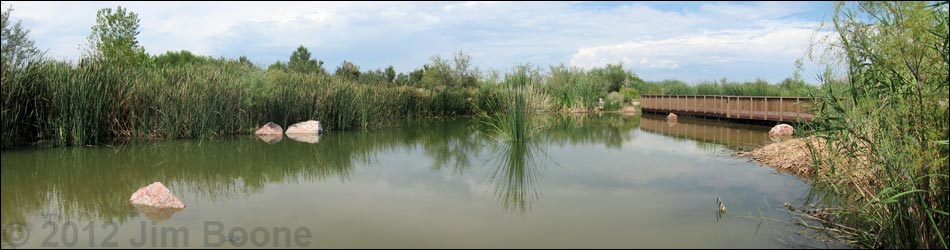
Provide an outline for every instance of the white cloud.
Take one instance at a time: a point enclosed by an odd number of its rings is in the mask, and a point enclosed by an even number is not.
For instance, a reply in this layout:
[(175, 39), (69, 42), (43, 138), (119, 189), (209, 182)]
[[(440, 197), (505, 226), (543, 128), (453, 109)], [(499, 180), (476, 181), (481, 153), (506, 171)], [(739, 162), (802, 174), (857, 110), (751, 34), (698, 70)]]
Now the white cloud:
[(572, 57), (570, 61), (571, 65), (586, 68), (601, 66), (610, 63), (622, 62), (626, 64), (632, 64), (633, 69), (675, 69), (684, 64), (701, 65), (740, 62), (791, 62), (804, 56), (815, 30), (805, 27), (783, 26), (745, 30), (727, 30), (683, 35), (665, 39), (645, 39), (610, 45), (581, 48)]

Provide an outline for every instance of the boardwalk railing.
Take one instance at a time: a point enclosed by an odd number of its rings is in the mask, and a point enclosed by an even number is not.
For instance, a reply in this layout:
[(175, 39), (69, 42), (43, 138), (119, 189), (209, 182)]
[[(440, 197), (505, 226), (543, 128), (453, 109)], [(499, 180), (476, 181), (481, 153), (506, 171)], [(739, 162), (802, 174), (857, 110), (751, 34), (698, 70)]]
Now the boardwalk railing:
[(758, 96), (718, 96), (696, 95), (641, 95), (640, 103), (642, 110), (652, 112), (673, 112), (671, 113), (738, 119), (780, 121), (811, 121), (814, 117), (815, 100), (808, 97), (780, 97)]

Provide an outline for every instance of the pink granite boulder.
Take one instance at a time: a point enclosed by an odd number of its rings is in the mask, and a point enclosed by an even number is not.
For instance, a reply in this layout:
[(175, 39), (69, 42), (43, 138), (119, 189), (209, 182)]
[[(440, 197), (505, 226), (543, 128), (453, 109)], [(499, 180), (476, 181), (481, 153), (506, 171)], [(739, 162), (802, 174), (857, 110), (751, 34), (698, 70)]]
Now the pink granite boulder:
[(770, 136), (790, 136), (794, 134), (794, 128), (791, 126), (787, 124), (778, 124), (771, 129), (769, 133)]
[(286, 130), (286, 134), (290, 135), (291, 134), (320, 134), (324, 132), (322, 127), (319, 121), (312, 120), (308, 120), (308, 121), (296, 123), (292, 125)]
[(283, 129), (278, 125), (272, 122), (269, 122), (263, 126), (258, 130), (254, 133), (257, 135), (282, 135), (283, 133)]
[(141, 205), (159, 208), (176, 208), (180, 209), (185, 207), (183, 203), (169, 190), (160, 182), (156, 182), (139, 189), (131, 196), (130, 201), (135, 205)]

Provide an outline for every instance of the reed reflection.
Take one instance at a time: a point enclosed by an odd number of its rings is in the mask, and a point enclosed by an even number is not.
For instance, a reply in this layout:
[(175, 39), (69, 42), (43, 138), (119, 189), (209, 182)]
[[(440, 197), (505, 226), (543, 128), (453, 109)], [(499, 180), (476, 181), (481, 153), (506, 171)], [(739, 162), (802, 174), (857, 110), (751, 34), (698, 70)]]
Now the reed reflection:
[(545, 166), (541, 161), (548, 158), (543, 144), (536, 142), (528, 142), (507, 142), (498, 144), (492, 154), (494, 160), (492, 164), (493, 168), (489, 175), (489, 181), (493, 186), (495, 196), (506, 210), (519, 212), (523, 214), (530, 210), (533, 204), (540, 200), (541, 190), (539, 185)]

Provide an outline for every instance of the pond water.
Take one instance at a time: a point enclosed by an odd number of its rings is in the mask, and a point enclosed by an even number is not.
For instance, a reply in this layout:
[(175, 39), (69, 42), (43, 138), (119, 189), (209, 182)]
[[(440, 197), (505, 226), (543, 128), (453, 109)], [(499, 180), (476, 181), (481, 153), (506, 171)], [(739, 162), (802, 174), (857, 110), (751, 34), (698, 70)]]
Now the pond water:
[[(549, 115), (541, 118), (542, 131), (532, 142), (520, 144), (493, 140), (476, 118), (445, 118), (408, 121), (396, 126), (365, 131), (336, 131), (313, 138), (264, 138), (241, 136), (204, 140), (168, 140), (119, 144), (111, 146), (5, 150), (1, 153), (3, 247), (275, 247), (360, 248), (372, 247), (551, 248), (583, 247), (746, 248), (829, 247), (798, 233), (804, 229), (792, 225), (792, 216), (781, 210), (782, 203), (804, 204), (810, 187), (805, 181), (732, 155), (737, 151), (770, 142), (766, 127), (684, 118), (672, 127), (660, 116), (643, 115), (589, 114), (585, 115)], [(187, 205), (183, 211), (142, 211), (128, 203), (133, 191), (157, 181), (163, 183)], [(725, 203), (727, 213), (718, 213), (717, 196)]]

